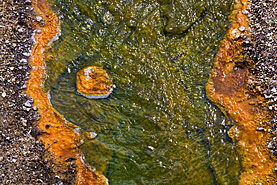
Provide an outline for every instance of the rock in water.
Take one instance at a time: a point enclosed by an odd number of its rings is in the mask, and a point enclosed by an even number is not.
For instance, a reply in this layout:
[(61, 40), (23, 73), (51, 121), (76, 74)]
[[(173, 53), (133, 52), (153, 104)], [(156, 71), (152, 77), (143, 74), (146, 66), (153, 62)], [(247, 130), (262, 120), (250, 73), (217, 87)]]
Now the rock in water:
[(107, 98), (111, 93), (113, 89), (113, 84), (109, 77), (107, 73), (102, 67), (93, 66), (89, 66), (84, 68), (77, 73), (76, 80), (77, 93), (86, 97), (86, 98), (93, 99), (98, 99)]

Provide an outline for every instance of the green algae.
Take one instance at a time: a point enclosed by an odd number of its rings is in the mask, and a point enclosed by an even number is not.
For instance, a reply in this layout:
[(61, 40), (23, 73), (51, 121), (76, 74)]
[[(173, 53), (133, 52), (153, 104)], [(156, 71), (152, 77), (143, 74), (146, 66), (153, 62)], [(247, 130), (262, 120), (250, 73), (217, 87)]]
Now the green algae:
[[(47, 78), (45, 82), (45, 91), (50, 91), (52, 105), (68, 120), (81, 127), (83, 131), (91, 131), (98, 134), (95, 140), (85, 140), (81, 148), (85, 155), (87, 162), (93, 166), (108, 178), (110, 184), (237, 184), (240, 171), (239, 157), (230, 138), (227, 136), (228, 126), (228, 119), (214, 106), (206, 98), (205, 87), (218, 45), (229, 25), (227, 19), (230, 12), (231, 0), (221, 1), (217, 0), (207, 1), (192, 0), (188, 1), (144, 1), (136, 0), (120, 1), (56, 0), (55, 7), (61, 21), (61, 28), (62, 32), (59, 40), (54, 43), (47, 55), (51, 56), (47, 62)], [(116, 87), (108, 99), (98, 100), (90, 100), (76, 94), (75, 78), (78, 70), (91, 65), (102, 66), (109, 74)]]

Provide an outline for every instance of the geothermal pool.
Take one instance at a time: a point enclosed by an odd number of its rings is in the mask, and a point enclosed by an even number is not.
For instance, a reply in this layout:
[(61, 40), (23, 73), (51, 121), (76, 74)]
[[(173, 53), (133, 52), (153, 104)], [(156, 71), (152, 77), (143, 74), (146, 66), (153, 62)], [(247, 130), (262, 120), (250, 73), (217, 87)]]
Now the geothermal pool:
[[(233, 143), (227, 133), (232, 123), (217, 107), (210, 102), (206, 96), (205, 88), (219, 43), (229, 26), (228, 21), (232, 0), (193, 0), (165, 1), (153, 0), (149, 1), (129, 0), (123, 1), (113, 0), (103, 1), (81, 0), (53, 0), (53, 8), (59, 17), (61, 26), (61, 34), (47, 53), (47, 77), (44, 84), (45, 92), (50, 91), (51, 103), (67, 120), (81, 127), (81, 133), (91, 132), (96, 136), (93, 140), (85, 139), (81, 148), (89, 164), (108, 178), (111, 185), (158, 184), (237, 184), (240, 173), (240, 160)], [(97, 66), (102, 67), (106, 70), (116, 87), (108, 98), (98, 100), (88, 99), (76, 93), (76, 75), (78, 71), (87, 66)]]

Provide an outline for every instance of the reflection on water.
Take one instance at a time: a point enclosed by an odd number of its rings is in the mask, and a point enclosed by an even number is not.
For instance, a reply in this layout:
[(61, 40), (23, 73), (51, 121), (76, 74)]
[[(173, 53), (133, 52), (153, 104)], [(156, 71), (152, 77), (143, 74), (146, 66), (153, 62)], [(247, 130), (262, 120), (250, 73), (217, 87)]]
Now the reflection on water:
[[(60, 39), (56, 41), (48, 53), (47, 71), (48, 77), (45, 83), (45, 91), (50, 90), (52, 104), (66, 119), (81, 127), (84, 132), (94, 132), (98, 136), (93, 140), (86, 140), (81, 147), (89, 163), (106, 176), (111, 184), (237, 184), (240, 170), (239, 158), (232, 142), (227, 135), (229, 127), (227, 118), (207, 100), (205, 93), (205, 87), (217, 47), (228, 26), (227, 18), (231, 0), (213, 0), (165, 1), (153, 0), (149, 1), (131, 0), (121, 1), (113, 0), (105, 1), (79, 0), (55, 0), (55, 9), (60, 17), (62, 33)], [(97, 100), (87, 99), (77, 94), (75, 82), (78, 70), (91, 65), (102, 66), (109, 74), (116, 87), (108, 99)]]

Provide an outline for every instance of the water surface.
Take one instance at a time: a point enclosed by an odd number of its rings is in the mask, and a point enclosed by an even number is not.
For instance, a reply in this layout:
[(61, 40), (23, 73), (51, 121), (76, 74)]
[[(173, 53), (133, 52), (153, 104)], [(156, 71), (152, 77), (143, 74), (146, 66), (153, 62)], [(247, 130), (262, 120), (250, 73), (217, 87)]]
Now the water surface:
[[(205, 88), (217, 49), (219, 42), (228, 28), (228, 16), (230, 12), (231, 0), (148, 1), (134, 0), (119, 1), (115, 0), (103, 1), (75, 0), (56, 0), (54, 8), (59, 16), (61, 23), (61, 36), (54, 44), (48, 53), (47, 70), (48, 77), (45, 82), (45, 91), (50, 90), (51, 102), (56, 109), (69, 121), (81, 127), (82, 131), (96, 133), (97, 137), (93, 140), (86, 140), (81, 148), (85, 155), (88, 163), (106, 176), (111, 184), (119, 185), (144, 184), (237, 184), (240, 171), (240, 162), (233, 143), (227, 134), (229, 121), (215, 106), (210, 103), (205, 94)], [(75, 82), (78, 70), (91, 65), (102, 66), (109, 74), (116, 87), (109, 99), (97, 100), (87, 99), (77, 94)]]

